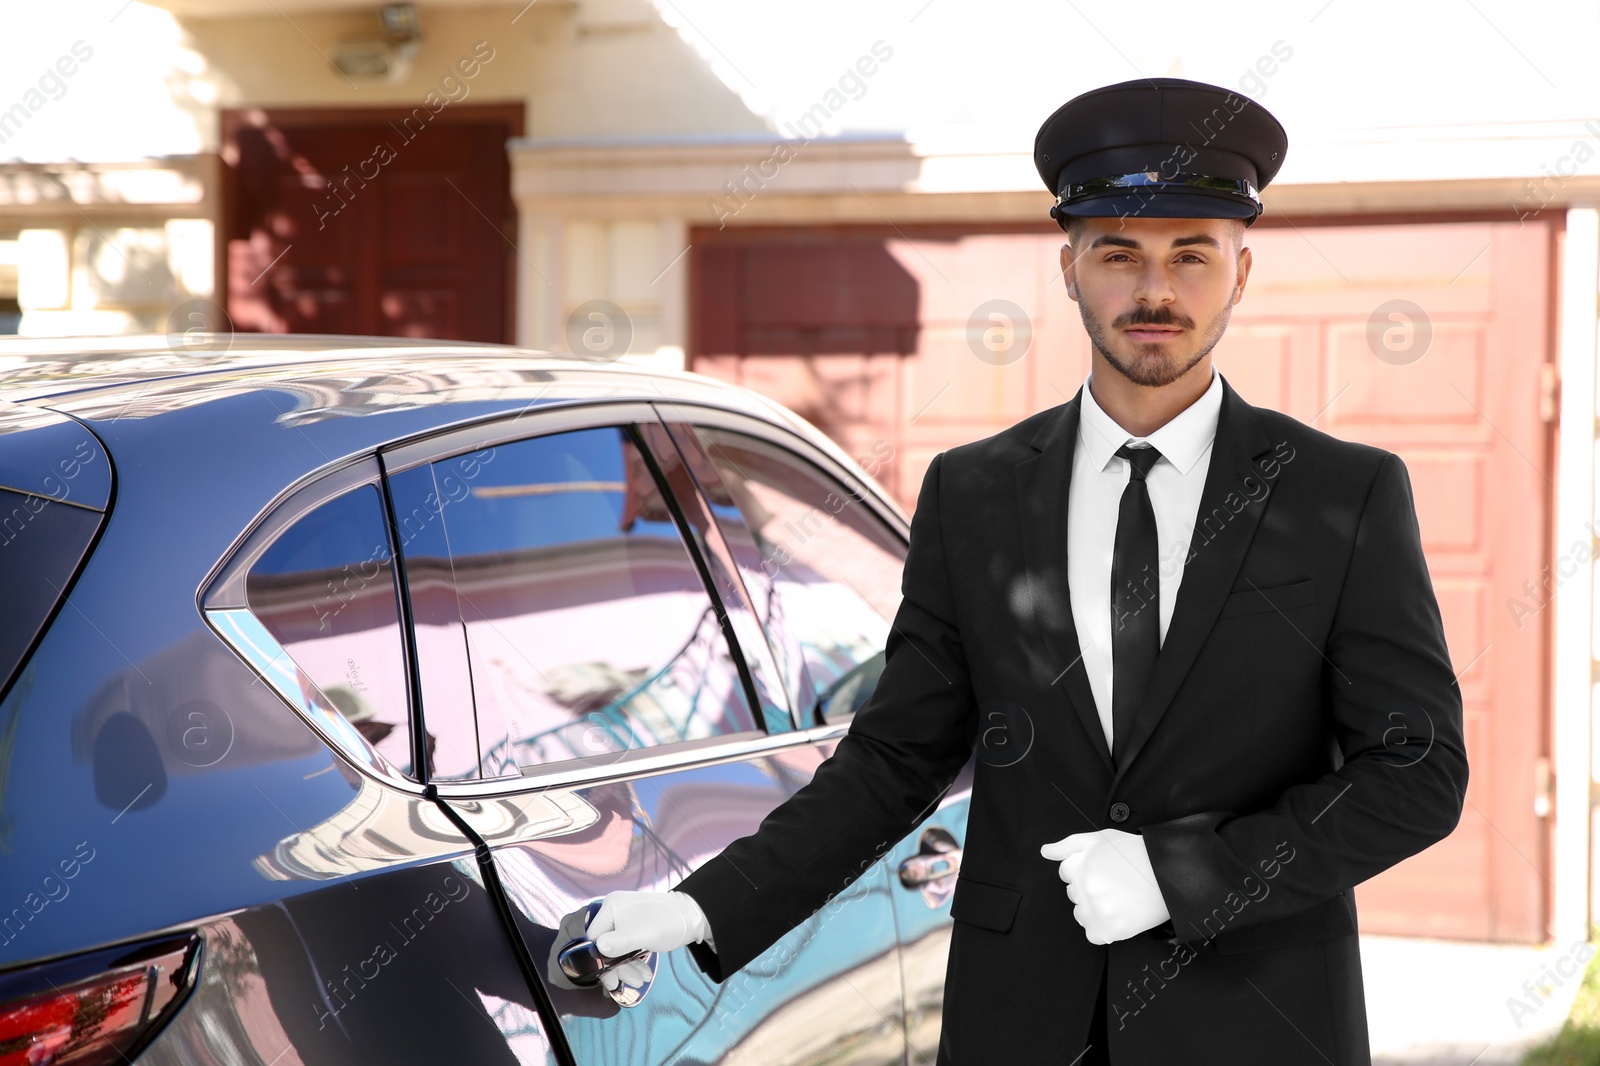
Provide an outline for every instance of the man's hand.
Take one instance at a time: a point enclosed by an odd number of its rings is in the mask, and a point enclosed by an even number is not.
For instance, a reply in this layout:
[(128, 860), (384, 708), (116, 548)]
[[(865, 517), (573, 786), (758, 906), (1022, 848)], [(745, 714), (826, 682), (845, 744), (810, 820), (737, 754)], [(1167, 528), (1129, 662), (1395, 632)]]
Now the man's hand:
[(1059, 876), (1067, 885), (1067, 897), (1076, 905), (1073, 913), (1091, 943), (1102, 945), (1125, 939), (1168, 920), (1170, 915), (1152, 870), (1143, 837), (1111, 828), (1095, 832), (1074, 834), (1041, 847), (1041, 856), (1060, 862)]
[[(576, 987), (559, 971), (558, 954), (571, 940), (587, 936), (604, 956), (615, 958), (639, 950), (658, 952), (670, 951), (694, 942), (704, 942), (715, 951), (708, 921), (696, 901), (688, 893), (620, 890), (609, 893), (584, 933), (582, 925), (583, 908), (564, 917), (553, 944), (548, 967), (552, 981), (564, 987)], [(602, 986), (612, 990), (622, 979), (637, 985), (650, 973), (642, 960), (635, 960), (601, 975)]]
[(657, 952), (671, 951), (691, 943), (709, 940), (711, 934), (707, 919), (693, 897), (684, 892), (615, 891), (608, 894), (588, 928), (588, 934), (603, 955), (615, 957), (640, 949)]

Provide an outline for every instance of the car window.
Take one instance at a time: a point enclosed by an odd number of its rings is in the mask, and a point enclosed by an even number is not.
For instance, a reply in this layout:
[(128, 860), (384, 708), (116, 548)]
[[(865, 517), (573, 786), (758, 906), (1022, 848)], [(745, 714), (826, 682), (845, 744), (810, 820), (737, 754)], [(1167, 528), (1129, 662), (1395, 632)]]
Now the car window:
[(748, 667), (768, 732), (787, 732), (797, 727), (766, 633), (749, 600), (731, 551), (709, 511), (710, 502), (704, 498), (666, 427), (658, 423), (635, 425), (684, 521), (684, 527), (689, 533), (722, 603)]
[(0, 696), (4, 695), (67, 594), (104, 522), (111, 495), (110, 461), (97, 439), (77, 422), (54, 412), (12, 404), (0, 411), (0, 587), (4, 592), (0, 614)]
[(375, 485), (363, 485), (317, 506), (279, 534), (250, 568), (245, 584), (249, 609), (294, 662), (302, 674), (384, 760), (401, 773), (414, 776), (408, 712), (409, 697), (393, 559), (383, 501)]
[(899, 605), (905, 543), (844, 485), (792, 451), (764, 439), (726, 429), (671, 422), (670, 427), (682, 446), (744, 575), (746, 585), (769, 633), (796, 706), (815, 724), (811, 713), (820, 707), (824, 721), (838, 721), (857, 710), (875, 688), (890, 627)]
[[(610, 762), (630, 750), (758, 730), (744, 684), (726, 643), (721, 620), (654, 478), (628, 427), (604, 427), (538, 437), (485, 449), (469, 479), (446, 460), (432, 465), (437, 492), (449, 474), (462, 486), (438, 512), (467, 657), (470, 689), (454, 696), (475, 703), (483, 766), (493, 769), (505, 760), (522, 769), (575, 761)], [(419, 536), (403, 547), (408, 572), (425, 539)], [(430, 664), (420, 663), (426, 692)]]

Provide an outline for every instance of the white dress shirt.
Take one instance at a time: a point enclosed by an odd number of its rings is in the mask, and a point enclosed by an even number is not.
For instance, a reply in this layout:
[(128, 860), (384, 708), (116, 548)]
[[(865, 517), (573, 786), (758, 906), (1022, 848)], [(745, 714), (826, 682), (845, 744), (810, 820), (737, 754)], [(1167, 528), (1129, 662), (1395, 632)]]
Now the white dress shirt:
[(1113, 676), (1110, 573), (1121, 498), (1129, 480), (1130, 463), (1114, 455), (1124, 444), (1154, 446), (1162, 454), (1146, 478), (1158, 533), (1160, 637), (1163, 643), (1175, 602), (1210, 461), (1222, 397), (1222, 382), (1214, 367), (1210, 386), (1195, 402), (1146, 437), (1136, 437), (1122, 428), (1096, 403), (1088, 387), (1093, 375), (1085, 379), (1069, 489), (1068, 574), (1072, 611), (1089, 682), (1109, 749), (1113, 744), (1112, 694)]

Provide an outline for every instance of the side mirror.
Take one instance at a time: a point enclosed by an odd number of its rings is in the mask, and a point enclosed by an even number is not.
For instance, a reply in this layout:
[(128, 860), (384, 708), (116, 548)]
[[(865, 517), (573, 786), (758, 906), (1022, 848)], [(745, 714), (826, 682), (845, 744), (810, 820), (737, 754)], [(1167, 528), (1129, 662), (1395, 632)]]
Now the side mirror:
[(864, 705), (876, 689), (885, 665), (885, 652), (879, 652), (858, 664), (833, 682), (818, 698), (813, 710), (815, 724), (829, 724), (841, 721), (852, 715)]

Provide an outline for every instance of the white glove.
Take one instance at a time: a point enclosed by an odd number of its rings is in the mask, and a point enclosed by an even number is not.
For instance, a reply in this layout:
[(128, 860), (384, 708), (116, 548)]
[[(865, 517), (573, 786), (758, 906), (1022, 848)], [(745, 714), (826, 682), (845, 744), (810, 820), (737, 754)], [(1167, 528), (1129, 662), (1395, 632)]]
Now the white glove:
[(1067, 885), (1067, 897), (1076, 905), (1073, 913), (1091, 943), (1104, 945), (1131, 937), (1171, 918), (1158, 886), (1142, 835), (1111, 829), (1074, 834), (1040, 847), (1043, 858), (1060, 861), (1059, 876)]
[(602, 905), (589, 925), (587, 934), (604, 956), (615, 957), (640, 949), (656, 952), (670, 951), (694, 942), (709, 941), (711, 935), (708, 921), (694, 898), (683, 892), (634, 891), (620, 890), (606, 894)]
[[(587, 935), (603, 955), (614, 958), (640, 949), (664, 953), (702, 940), (715, 951), (707, 919), (696, 901), (688, 893), (620, 890), (608, 893), (588, 928)], [(622, 981), (637, 985), (649, 977), (649, 970), (643, 960), (633, 960), (601, 975), (602, 985), (609, 990)]]

